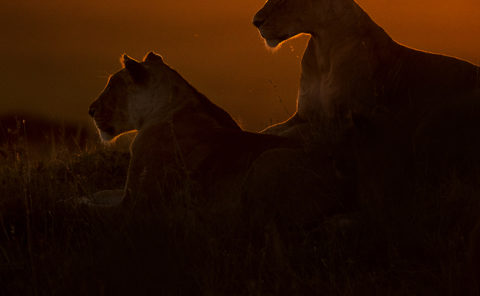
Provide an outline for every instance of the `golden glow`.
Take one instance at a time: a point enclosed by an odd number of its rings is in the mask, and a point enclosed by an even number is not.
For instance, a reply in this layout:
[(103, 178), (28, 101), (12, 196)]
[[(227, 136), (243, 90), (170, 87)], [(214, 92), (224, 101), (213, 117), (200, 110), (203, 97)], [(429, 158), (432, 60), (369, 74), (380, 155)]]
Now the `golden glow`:
[[(264, 0), (219, 1), (215, 0), (166, 0), (162, 1), (144, 0), (135, 1), (35, 0), (31, 1), (6, 1), (0, 11), (0, 23), (2, 27), (0, 86), (2, 91), (1, 111), (25, 109), (29, 111), (54, 116), (86, 120), (89, 105), (103, 88), (109, 75), (120, 68), (117, 58), (122, 52), (140, 60), (147, 51), (154, 50), (164, 56), (165, 60), (210, 99), (225, 109), (247, 129), (258, 130), (271, 123), (286, 119), (294, 111), (300, 70), (300, 62), (307, 37), (302, 37), (286, 42), (280, 49), (273, 52), (265, 49), (264, 43), (251, 23), (254, 14), (264, 4)], [(480, 2), (476, 0), (359, 0), (360, 5), (396, 40), (411, 47), (452, 55), (480, 63)]]

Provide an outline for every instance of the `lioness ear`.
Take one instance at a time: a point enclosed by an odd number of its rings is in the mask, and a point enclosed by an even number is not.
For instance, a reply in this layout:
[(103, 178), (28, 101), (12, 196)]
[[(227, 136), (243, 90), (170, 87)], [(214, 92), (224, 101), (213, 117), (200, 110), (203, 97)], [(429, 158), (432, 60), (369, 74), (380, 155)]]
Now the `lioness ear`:
[(152, 51), (153, 52), (149, 52), (144, 58), (144, 61), (147, 62), (159, 62), (163, 63), (163, 58), (159, 55), (155, 53)]
[(125, 67), (131, 76), (135, 83), (145, 83), (148, 78), (148, 73), (146, 68), (141, 64), (135, 60), (129, 57), (128, 55), (124, 54), (122, 58), (124, 67)]

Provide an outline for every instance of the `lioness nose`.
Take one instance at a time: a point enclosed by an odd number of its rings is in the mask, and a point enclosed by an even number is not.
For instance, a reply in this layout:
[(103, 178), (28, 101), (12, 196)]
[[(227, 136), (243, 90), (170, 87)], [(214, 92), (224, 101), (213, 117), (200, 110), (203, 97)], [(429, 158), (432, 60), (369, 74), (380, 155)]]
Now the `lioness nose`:
[(96, 110), (95, 109), (92, 105), (91, 107), (90, 105), (88, 114), (92, 117), (94, 116)]
[(260, 17), (256, 15), (253, 20), (253, 25), (258, 28), (260, 28), (265, 21), (265, 19)]

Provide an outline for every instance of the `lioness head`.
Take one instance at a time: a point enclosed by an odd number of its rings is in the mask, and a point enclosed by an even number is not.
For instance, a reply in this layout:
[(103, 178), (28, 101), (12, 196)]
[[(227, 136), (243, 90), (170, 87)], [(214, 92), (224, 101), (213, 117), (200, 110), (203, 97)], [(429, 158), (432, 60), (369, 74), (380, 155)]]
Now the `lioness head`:
[(271, 47), (275, 47), (280, 43), (290, 38), (302, 33), (307, 33), (312, 34), (322, 28), (332, 24), (345, 13), (347, 7), (351, 7), (354, 0), (268, 0), (262, 9), (258, 11), (253, 20), (253, 24), (258, 28), (263, 38), (265, 38), (267, 45)]
[(174, 85), (170, 82), (176, 78), (176, 73), (163, 63), (163, 59), (158, 55), (152, 52), (145, 57), (143, 62), (138, 62), (125, 55), (121, 58), (124, 68), (111, 76), (105, 88), (99, 96), (91, 105), (89, 111), (89, 115), (93, 118), (103, 140), (108, 141), (125, 132), (141, 128), (142, 126), (152, 113), (160, 110), (170, 104), (171, 92)]

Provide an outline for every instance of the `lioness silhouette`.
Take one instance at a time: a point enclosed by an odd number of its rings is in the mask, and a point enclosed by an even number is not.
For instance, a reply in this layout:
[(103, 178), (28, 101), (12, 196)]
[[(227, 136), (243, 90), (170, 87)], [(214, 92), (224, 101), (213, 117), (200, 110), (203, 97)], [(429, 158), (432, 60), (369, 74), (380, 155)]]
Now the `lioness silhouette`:
[(275, 47), (282, 42), (301, 33), (306, 33), (312, 35), (303, 57), (301, 78), (296, 113), (287, 121), (267, 128), (264, 132), (270, 134), (297, 136), (304, 134), (303, 129), (317, 125), (320, 120), (348, 123), (352, 113), (360, 113), (364, 116), (385, 112), (391, 117), (414, 124), (425, 115), (444, 103), (466, 97), (468, 93), (480, 87), (480, 68), (470, 63), (451, 57), (419, 51), (403, 46), (392, 40), (384, 30), (375, 23), (359, 5), (352, 0), (269, 0), (255, 16), (253, 21), (269, 47)]
[[(249, 187), (250, 192), (259, 192), (267, 187), (275, 188), (280, 195), (290, 191), (292, 197), (310, 195), (313, 200), (318, 200), (319, 192), (325, 191), (318, 180), (318, 173), (311, 173), (305, 168), (307, 159), (301, 157), (304, 149), (296, 149), (297, 142), (284, 137), (245, 132), (239, 127), (227, 112), (215, 105), (193, 87), (181, 76), (164, 62), (162, 57), (152, 52), (141, 62), (136, 61), (125, 55), (123, 59), (124, 68), (112, 75), (104, 90), (96, 101), (91, 104), (89, 112), (96, 124), (102, 138), (107, 141), (127, 131), (137, 129), (138, 133), (131, 146), (131, 158), (124, 190), (110, 190), (98, 192), (92, 197), (84, 197), (80, 201), (95, 206), (113, 206), (121, 204), (129, 206), (157, 204), (183, 193), (210, 200), (222, 200), (224, 208), (235, 208), (238, 204), (247, 179), (253, 179), (251, 175), (262, 176), (252, 180), (252, 186), (257, 186), (255, 190)], [(283, 167), (284, 173), (279, 173), (279, 167)], [(306, 186), (300, 182), (311, 184)], [(265, 192), (270, 196), (273, 192)]]

